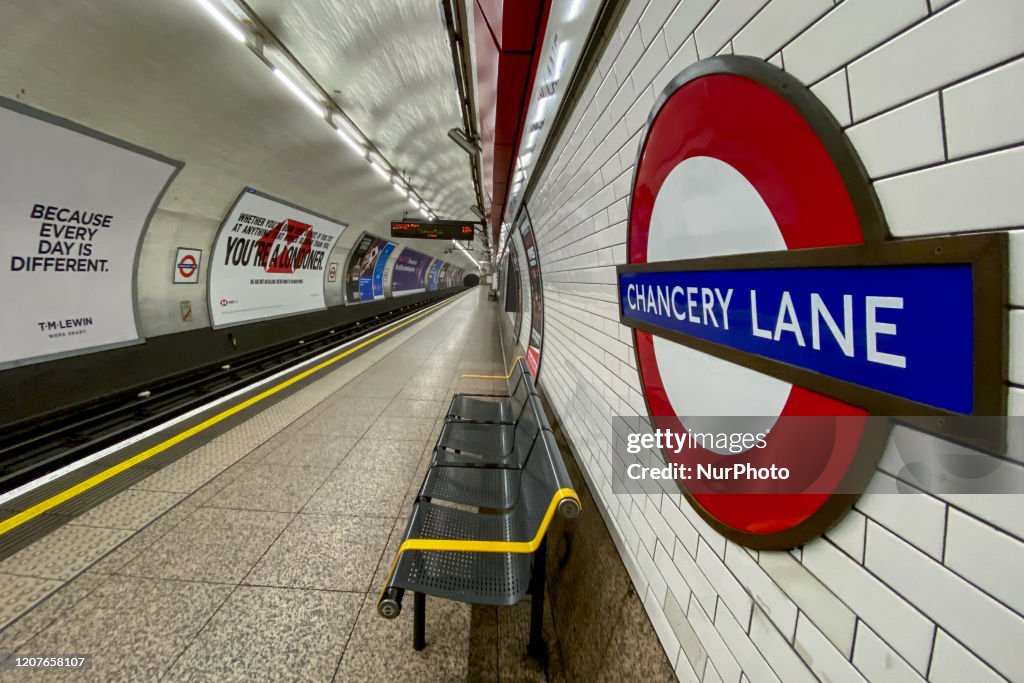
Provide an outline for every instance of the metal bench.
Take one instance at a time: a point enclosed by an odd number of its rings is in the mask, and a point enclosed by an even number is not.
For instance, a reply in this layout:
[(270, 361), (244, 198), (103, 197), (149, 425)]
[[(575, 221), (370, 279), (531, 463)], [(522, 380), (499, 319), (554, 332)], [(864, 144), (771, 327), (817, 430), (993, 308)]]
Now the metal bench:
[(516, 416), (515, 424), (486, 424), (466, 422), (446, 422), (442, 428), (432, 458), (432, 466), (482, 467), (501, 468), (523, 468), (538, 433), (545, 421), (536, 395), (529, 395)]
[[(467, 395), (456, 395), (448, 412), (449, 416), (441, 431), (433, 454), (432, 465), (444, 466), (522, 468), (537, 432), (546, 421), (541, 410), (529, 410), (529, 398), (537, 395), (530, 375), (521, 357), (515, 360), (508, 375), (495, 377), (508, 379), (514, 385), (510, 395), (491, 397), (506, 406), (501, 409), (507, 421), (472, 421), (451, 416), (467, 406), (460, 398)], [(479, 404), (470, 404), (472, 413), (478, 417), (491, 409), (479, 410)], [(483, 377), (478, 375), (466, 375), (463, 377)]]
[[(414, 592), (414, 649), (421, 650), (425, 645), (425, 595), (430, 595), (475, 604), (509, 606), (519, 602), (529, 593), (532, 597), (529, 654), (543, 658), (542, 623), (545, 579), (546, 533), (555, 513), (571, 519), (580, 513), (580, 502), (566, 471), (557, 443), (545, 422), (532, 437), (523, 469), (481, 469), (435, 466), (429, 472), (417, 500), (377, 605), (379, 614), (387, 619), (398, 617), (405, 591)], [(473, 473), (460, 480), (461, 487), (438, 486), (438, 471)], [(533, 414), (541, 408), (536, 396), (529, 397), (528, 410)], [(475, 511), (454, 507), (449, 504), (482, 508)]]
[[(508, 394), (474, 394), (464, 393), (456, 394), (446, 415), (446, 421), (498, 424), (513, 424), (528, 396), (536, 392), (521, 358), (515, 360), (511, 371), (507, 378), (509, 389)], [(479, 377), (473, 374), (465, 377)]]

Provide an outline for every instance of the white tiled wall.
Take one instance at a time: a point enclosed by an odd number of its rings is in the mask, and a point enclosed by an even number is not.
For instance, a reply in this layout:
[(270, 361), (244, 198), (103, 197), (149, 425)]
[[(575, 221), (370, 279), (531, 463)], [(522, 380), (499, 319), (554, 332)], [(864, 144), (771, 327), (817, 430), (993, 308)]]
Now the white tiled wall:
[[(896, 484), (889, 474), (877, 473), (869, 492), (829, 534), (792, 553), (747, 551), (717, 535), (678, 494), (630, 498), (611, 493), (609, 462), (612, 416), (645, 414), (629, 331), (618, 323), (614, 265), (625, 261), (626, 206), (641, 128), (659, 91), (688, 64), (723, 50), (770, 60), (806, 82), (848, 130), (875, 183), (895, 237), (977, 230), (1011, 229), (1011, 305), (1024, 308), (1024, 303), (1024, 159), (1024, 1), (1005, 0), (631, 0), (552, 155), (530, 201), (544, 277), (546, 325), (542, 384), (570, 437), (629, 571), (679, 679), (709, 681), (955, 681), (1024, 680), (1024, 500), (1015, 496), (895, 496), (884, 493)], [(1011, 311), (1010, 411), (1024, 412), (1024, 311)]]

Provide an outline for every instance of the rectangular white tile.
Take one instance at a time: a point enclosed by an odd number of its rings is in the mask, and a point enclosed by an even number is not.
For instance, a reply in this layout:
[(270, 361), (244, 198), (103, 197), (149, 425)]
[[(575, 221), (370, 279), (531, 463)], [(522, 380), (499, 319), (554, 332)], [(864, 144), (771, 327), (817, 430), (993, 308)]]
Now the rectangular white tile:
[(765, 59), (779, 50), (790, 40), (798, 35), (818, 18), (833, 7), (831, 0), (773, 0), (761, 9), (757, 14), (733, 39), (733, 46), (736, 54), (756, 56)]
[(875, 178), (929, 165), (943, 161), (945, 157), (943, 145), (942, 116), (938, 94), (932, 94), (850, 128), (847, 132), (870, 177)]
[(804, 546), (803, 565), (852, 608), (859, 618), (870, 626), (907, 660), (920, 674), (926, 674), (935, 627), (924, 615), (879, 581), (853, 560), (825, 540), (817, 540)]
[[(657, 96), (661, 94), (673, 79), (686, 68), (698, 60), (694, 39), (692, 37), (677, 49), (666, 64), (653, 79), (652, 86)], [(629, 159), (630, 168), (636, 155), (635, 150)]]
[(694, 595), (696, 599), (704, 608), (706, 612), (713, 613), (717, 599), (717, 593), (698, 566), (696, 562), (682, 546), (677, 544), (673, 554), (673, 563)]
[(1004, 683), (1005, 680), (949, 635), (940, 629), (937, 633), (929, 679), (931, 683), (962, 683), (966, 681), (973, 683)]
[[(962, 0), (945, 11), (934, 15), (852, 64), (849, 69), (854, 119), (858, 120), (921, 95), (938, 89), (1024, 52), (1024, 42), (1020, 28), (1024, 23), (1024, 4), (1017, 0)], [(891, 2), (890, 5), (904, 5), (910, 2)]]
[(833, 644), (811, 621), (805, 614), (801, 614), (798, 620), (794, 644), (794, 649), (804, 662), (819, 679), (831, 683), (866, 683), (864, 678), (856, 670), (845, 654), (838, 651)]
[(641, 90), (651, 83), (654, 78), (670, 59), (663, 34), (659, 34), (646, 49), (634, 69), (632, 75), (633, 84), (636, 89)]
[(651, 45), (659, 34), (663, 34), (662, 30), (669, 15), (679, 4), (679, 0), (651, 0), (641, 15), (638, 23), (645, 45)]
[[(1020, 614), (1024, 613), (1024, 543), (952, 508), (950, 512), (944, 564), (949, 568)], [(1024, 514), (1024, 505), (1017, 505), (1018, 509)], [(1014, 505), (1009, 499), (1006, 504)]]
[(787, 70), (806, 83), (813, 83), (900, 32), (909, 25), (927, 14), (928, 8), (925, 0), (847, 0), (837, 6), (783, 49), (783, 56)]
[(710, 55), (718, 53), (743, 26), (753, 16), (766, 4), (767, 0), (720, 0), (695, 31), (698, 53), (702, 55)]
[(668, 19), (664, 28), (669, 53), (673, 52), (673, 48), (680, 46), (689, 39), (696, 28), (715, 4), (717, 0), (682, 0)]
[[(945, 530), (946, 506), (941, 499), (925, 494), (905, 493), (898, 480), (886, 473), (877, 472), (872, 478), (867, 487), (856, 503), (856, 508), (869, 518), (884, 526), (936, 559), (941, 559)], [(904, 441), (896, 437), (890, 437), (884, 457), (898, 460), (898, 445)], [(911, 448), (910, 444), (904, 444), (904, 448)]]
[(826, 532), (826, 537), (833, 541), (841, 549), (856, 561), (862, 564), (863, 558), (866, 524), (866, 519), (864, 515), (854, 510), (849, 510), (838, 523)]
[(902, 175), (877, 182), (875, 188), (893, 234), (899, 237), (919, 236), (961, 231), (1005, 228), (1024, 224), (1024, 192), (1020, 191), (1018, 179), (1024, 176), (1024, 148), (1015, 148)]
[(1020, 643), (1024, 642), (1024, 619), (967, 582), (959, 576), (899, 539), (873, 522), (868, 528), (866, 564), (871, 571), (940, 626), (958, 639), (998, 671), (1012, 680), (1024, 679), (1024, 657), (1020, 656)]
[(750, 631), (751, 640), (783, 683), (815, 683), (817, 679), (804, 662), (796, 653), (790, 644), (780, 633), (761, 609), (756, 607), (753, 612)]
[(1020, 59), (949, 88), (943, 92), (943, 101), (948, 149), (950, 156), (954, 157), (986, 151), (998, 147), (1024, 142), (1024, 59)]
[(668, 591), (680, 605), (688, 604), (691, 593), (690, 585), (679, 571), (677, 566), (673, 563), (671, 552), (659, 543), (655, 553), (654, 561), (661, 576), (667, 584)]
[(743, 586), (751, 595), (753, 600), (782, 633), (791, 639), (795, 629), (797, 614), (797, 608), (795, 604), (744, 549), (731, 542), (726, 549), (725, 564)]
[(825, 105), (841, 126), (848, 126), (851, 122), (848, 87), (845, 68), (840, 70), (816, 84), (810, 89)]
[(849, 656), (852, 650), (855, 622), (855, 614), (807, 569), (788, 553), (776, 551), (761, 551), (758, 563), (799, 608), (844, 656)]
[(688, 605), (688, 600), (680, 604), (670, 592), (666, 597), (664, 606), (666, 618), (674, 631), (675, 637), (681, 648), (682, 652), (681, 657), (685, 659), (689, 668), (696, 673), (703, 674), (707, 660), (707, 653), (686, 616), (684, 605)]
[(723, 562), (710, 548), (706, 543), (701, 543), (698, 550), (697, 561), (698, 566), (711, 584), (720, 598), (738, 621), (745, 625), (749, 622), (750, 614), (753, 604), (752, 599), (744, 587), (730, 571)]
[(853, 663), (862, 674), (873, 683), (924, 683), (924, 678), (920, 675), (892, 648), (872, 631), (863, 621), (858, 627), (853, 659)]
[(770, 683), (779, 683), (780, 679), (769, 665), (762, 654), (750, 640), (746, 632), (746, 625), (741, 626), (730, 611), (719, 608), (715, 615), (714, 623), (717, 629), (730, 648), (731, 652), (742, 668), (745, 675), (749, 680)]
[(741, 668), (732, 653), (731, 648), (713, 624), (711, 619), (696, 600), (691, 600), (688, 613), (689, 621), (708, 655), (710, 661), (723, 681), (738, 682), (741, 674)]

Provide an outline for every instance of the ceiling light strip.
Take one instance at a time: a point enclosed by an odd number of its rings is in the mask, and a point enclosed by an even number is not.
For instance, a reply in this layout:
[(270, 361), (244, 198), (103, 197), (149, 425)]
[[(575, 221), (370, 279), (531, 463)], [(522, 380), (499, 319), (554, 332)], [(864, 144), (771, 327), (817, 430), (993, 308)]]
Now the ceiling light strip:
[[(250, 50), (272, 69), (273, 73), (304, 106), (329, 123), (341, 139), (368, 162), (375, 171), (413, 201), (423, 205), (423, 211), (433, 219), (437, 215), (411, 186), (406, 182), (379, 151), (327, 94), (324, 90), (293, 57), (253, 11), (246, 6), (241, 6), (233, 0), (195, 0), (208, 15), (227, 33), (236, 41), (246, 43)], [(299, 74), (319, 91), (320, 97), (312, 96), (281, 68), (271, 63), (263, 53), (262, 42), (249, 29), (236, 21), (239, 16), (246, 17), (259, 31), (260, 37), (271, 39), (291, 68), (292, 72)]]

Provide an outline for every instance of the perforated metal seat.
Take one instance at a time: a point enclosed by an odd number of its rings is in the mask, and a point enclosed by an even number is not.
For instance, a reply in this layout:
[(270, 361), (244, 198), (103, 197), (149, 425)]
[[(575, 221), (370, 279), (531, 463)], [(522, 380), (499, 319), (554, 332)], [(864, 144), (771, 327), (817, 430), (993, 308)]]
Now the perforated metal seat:
[(531, 569), (529, 558), (542, 542), (552, 515), (557, 512), (569, 518), (579, 512), (579, 503), (550, 430), (542, 429), (534, 440), (522, 472), (496, 471), (485, 473), (508, 478), (504, 487), (509, 487), (518, 473), (518, 493), (514, 505), (506, 511), (494, 514), (462, 510), (423, 499), (416, 503), (403, 537), (403, 543), (378, 605), (381, 614), (390, 617), (397, 616), (402, 592), (406, 590), (477, 604), (511, 605), (520, 601), (529, 590)]
[(514, 365), (509, 380), (510, 389), (508, 395), (466, 394), (458, 394), (454, 396), (446, 417), (447, 421), (459, 421), (480, 423), (513, 424), (526, 399), (532, 392), (532, 381), (529, 380), (522, 360), (517, 360)]
[(513, 507), (518, 497), (520, 485), (521, 469), (505, 469), (439, 466), (430, 468), (421, 488), (418, 497), (422, 499), (438, 499), (463, 505), (496, 510), (503, 510)]
[(464, 422), (447, 422), (442, 429), (434, 453), (432, 465), (439, 466), (484, 467), (502, 467), (521, 468), (525, 462), (543, 421), (543, 411), (536, 396), (530, 394), (522, 406), (515, 425), (483, 424)]

